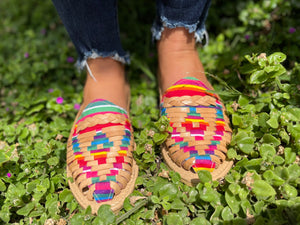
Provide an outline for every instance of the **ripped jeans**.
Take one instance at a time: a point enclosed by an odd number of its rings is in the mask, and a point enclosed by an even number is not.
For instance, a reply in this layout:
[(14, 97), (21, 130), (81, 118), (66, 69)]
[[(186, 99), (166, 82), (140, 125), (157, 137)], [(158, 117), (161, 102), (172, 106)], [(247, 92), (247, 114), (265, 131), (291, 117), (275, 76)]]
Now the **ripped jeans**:
[[(78, 54), (77, 66), (81, 69), (86, 66), (86, 60), (89, 58), (106, 57), (110, 57), (123, 63), (129, 63), (130, 59), (129, 55), (123, 48), (120, 41), (118, 20), (117, 13), (117, 0), (52, 0), (58, 13), (62, 20), (71, 39), (74, 44)], [(208, 42), (207, 33), (205, 27), (205, 22), (210, 4), (210, 0), (156, 0), (157, 15), (152, 28), (153, 40), (159, 40), (164, 27), (170, 28), (185, 27), (190, 33), (194, 33), (196, 41), (201, 42), (205, 37)]]

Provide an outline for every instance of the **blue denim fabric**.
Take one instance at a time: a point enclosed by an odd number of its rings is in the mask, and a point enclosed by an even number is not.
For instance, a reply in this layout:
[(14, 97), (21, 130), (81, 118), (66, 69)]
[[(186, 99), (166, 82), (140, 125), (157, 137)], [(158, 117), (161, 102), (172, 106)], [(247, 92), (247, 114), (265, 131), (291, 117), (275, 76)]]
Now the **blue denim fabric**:
[[(52, 0), (61, 19), (64, 24), (69, 35), (78, 53), (78, 59), (77, 64), (79, 68), (85, 67), (87, 58), (110, 57), (123, 63), (130, 63), (129, 53), (125, 52), (121, 44), (119, 33), (117, 10), (117, 0)], [(154, 40), (159, 40), (164, 27), (172, 28), (179, 27), (185, 27), (190, 33), (194, 32), (197, 43), (205, 37), (208, 42), (207, 35), (205, 28), (205, 22), (210, 4), (210, 0), (157, 0), (157, 16), (153, 25), (152, 30)]]
[(165, 27), (169, 28), (184, 27), (191, 33), (195, 33), (196, 42), (201, 42), (205, 37), (207, 45), (208, 41), (208, 36), (205, 27), (205, 20), (206, 20), (211, 1), (209, 0), (156, 0), (157, 6), (157, 16), (152, 28), (153, 39), (158, 40), (161, 38), (161, 34)]

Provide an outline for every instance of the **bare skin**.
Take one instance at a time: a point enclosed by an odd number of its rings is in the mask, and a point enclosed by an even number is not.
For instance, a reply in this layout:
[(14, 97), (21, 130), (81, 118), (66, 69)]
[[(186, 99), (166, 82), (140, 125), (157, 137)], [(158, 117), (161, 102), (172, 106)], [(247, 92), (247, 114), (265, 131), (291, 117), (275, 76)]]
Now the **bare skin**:
[(115, 104), (129, 111), (129, 104), (130, 88), (128, 82), (126, 81), (125, 74), (124, 65), (110, 58), (97, 58), (95, 59), (89, 59), (88, 64), (94, 77), (96, 78), (96, 82), (89, 74), (87, 77), (86, 83), (84, 89), (84, 104), (88, 103), (96, 99), (104, 99), (110, 101)]
[[(212, 89), (212, 87), (205, 76), (203, 67), (198, 55), (196, 48), (194, 34), (189, 32), (184, 28), (179, 28), (171, 29), (165, 28), (162, 34), (161, 40), (157, 44), (158, 55), (159, 63), (158, 76), (160, 92), (164, 93), (168, 87), (172, 86), (177, 81), (187, 76), (192, 76), (197, 78), (203, 82), (208, 88)], [(110, 58), (98, 58), (94, 59), (89, 59), (88, 64), (93, 74), (97, 81), (88, 75), (84, 89), (84, 105), (92, 101), (92, 100), (101, 98), (112, 102), (128, 110), (129, 109), (130, 93), (130, 88), (128, 83), (125, 78), (124, 65)]]
[(204, 73), (204, 69), (198, 55), (195, 42), (194, 33), (190, 33), (184, 28), (179, 28), (171, 29), (165, 28), (162, 33), (161, 40), (157, 44), (158, 55), (159, 63), (159, 73), (158, 77), (160, 89), (161, 93), (165, 93), (166, 89), (173, 85), (177, 81), (185, 77), (190, 76), (197, 78), (205, 84), (208, 88), (212, 89), (211, 85), (207, 79)]

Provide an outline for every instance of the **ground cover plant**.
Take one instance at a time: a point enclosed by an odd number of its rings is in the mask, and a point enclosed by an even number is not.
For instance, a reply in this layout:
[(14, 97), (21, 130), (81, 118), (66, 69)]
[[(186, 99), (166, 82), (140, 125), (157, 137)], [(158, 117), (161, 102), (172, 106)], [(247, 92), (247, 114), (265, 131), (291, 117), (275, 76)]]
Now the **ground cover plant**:
[(28, 0), (22, 3), (17, 0), (1, 0), (0, 4), (1, 16), (0, 37), (0, 181), (0, 224), (160, 224), (204, 224), (230, 224), (281, 225), (300, 224), (300, 198), (299, 194), (300, 180), (300, 79), (299, 24), (300, 2), (295, 0), (246, 1), (213, 1), (207, 25), (210, 35), (209, 44), (198, 51), (214, 88), (223, 100), (232, 124), (233, 132), (232, 142), (228, 147), (228, 157), (234, 161), (234, 168), (222, 179), (213, 182), (209, 173), (200, 171), (201, 183), (194, 187), (189, 187), (181, 183), (179, 174), (168, 170), (162, 159), (159, 147), (168, 135), (168, 122), (159, 116), (156, 74), (156, 62), (155, 45), (152, 44), (150, 30), (156, 7), (152, 1), (119, 1), (121, 34), (124, 46), (132, 53), (132, 64), (127, 70), (132, 89), (131, 119), (134, 127), (137, 146), (135, 157), (140, 169), (135, 190), (125, 203), (118, 215), (114, 215), (107, 206), (100, 207), (97, 216), (91, 214), (91, 209), (82, 210), (69, 190), (65, 171), (66, 143), (72, 123), (81, 102), (85, 74), (74, 69), (76, 53), (50, 1)]

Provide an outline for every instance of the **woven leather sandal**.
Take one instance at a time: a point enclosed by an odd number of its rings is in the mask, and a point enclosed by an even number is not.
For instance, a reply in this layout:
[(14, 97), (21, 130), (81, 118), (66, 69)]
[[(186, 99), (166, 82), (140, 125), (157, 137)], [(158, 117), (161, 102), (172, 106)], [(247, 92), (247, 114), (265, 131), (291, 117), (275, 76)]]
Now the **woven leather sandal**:
[(132, 193), (138, 173), (138, 167), (135, 162), (132, 155), (134, 148), (134, 144), (132, 132), (132, 128), (125, 110), (118, 106), (108, 101), (100, 99), (93, 101), (85, 107), (83, 105), (78, 113), (72, 128), (68, 142), (67, 151), (67, 176), (73, 178), (73, 182), (69, 181), (69, 185), (72, 192), (79, 204), (84, 208), (91, 206), (93, 214), (96, 214), (99, 207), (103, 204), (107, 204), (111, 205), (111, 209), (116, 212), (122, 208), (125, 198)]
[(207, 170), (211, 172), (214, 181), (226, 175), (232, 166), (233, 162), (226, 160), (226, 155), (227, 151), (226, 146), (230, 141), (232, 132), (229, 126), (229, 120), (225, 114), (224, 107), (220, 101), (218, 96), (209, 92), (207, 87), (202, 82), (195, 78), (190, 77), (186, 77), (176, 82), (172, 87), (168, 88), (162, 97), (161, 106), (161, 115), (166, 115), (170, 122), (170, 126), (174, 129), (162, 147), (162, 154), (169, 168), (179, 173), (183, 182), (190, 186), (194, 186), (200, 181), (196, 171), (203, 170)]

